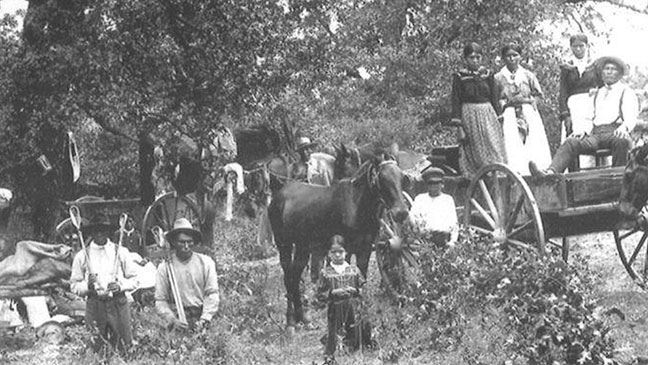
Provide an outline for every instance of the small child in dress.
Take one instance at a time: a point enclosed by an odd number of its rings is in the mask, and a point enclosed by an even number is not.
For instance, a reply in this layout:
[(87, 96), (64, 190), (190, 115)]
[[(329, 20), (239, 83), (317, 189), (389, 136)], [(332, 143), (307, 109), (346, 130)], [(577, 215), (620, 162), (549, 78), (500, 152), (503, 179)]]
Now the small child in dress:
[(345, 342), (354, 350), (359, 348), (361, 341), (371, 345), (369, 323), (361, 323), (359, 313), (361, 304), (360, 295), (360, 289), (365, 283), (364, 277), (357, 266), (349, 264), (345, 259), (346, 251), (343, 245), (344, 241), (343, 236), (336, 235), (331, 238), (332, 243), (328, 254), (329, 264), (322, 269), (317, 288), (317, 299), (321, 302), (327, 301), (328, 332), (325, 351), (325, 364), (335, 364), (334, 353), (337, 346), (337, 333), (344, 328)]

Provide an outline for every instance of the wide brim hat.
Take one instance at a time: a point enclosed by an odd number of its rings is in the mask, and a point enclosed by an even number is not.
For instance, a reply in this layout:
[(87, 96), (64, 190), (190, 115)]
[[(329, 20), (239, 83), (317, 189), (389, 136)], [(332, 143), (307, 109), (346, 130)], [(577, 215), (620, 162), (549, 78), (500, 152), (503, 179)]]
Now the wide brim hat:
[(609, 55), (598, 58), (595, 62), (600, 73), (605, 65), (605, 64), (612, 63), (616, 65), (621, 71), (623, 76), (628, 75), (629, 71), (629, 67), (627, 63), (619, 57)]
[(182, 233), (186, 234), (190, 236), (197, 242), (202, 242), (202, 233), (194, 228), (190, 221), (186, 218), (179, 218), (174, 222), (173, 229), (166, 233), (165, 238), (170, 242), (174, 241), (177, 236)]
[(82, 219), (81, 230), (85, 233), (102, 231), (112, 233), (119, 227), (110, 221), (109, 217), (102, 213), (97, 213), (86, 225)]
[(299, 151), (306, 148), (309, 148), (317, 146), (318, 144), (317, 142), (313, 142), (307, 137), (299, 137), (297, 140), (296, 146), (296, 150)]
[(443, 170), (437, 167), (433, 167), (432, 165), (428, 167), (421, 171), (421, 176), (424, 181), (429, 182), (436, 182), (440, 183), (443, 182), (443, 177), (444, 179), (445, 174)]

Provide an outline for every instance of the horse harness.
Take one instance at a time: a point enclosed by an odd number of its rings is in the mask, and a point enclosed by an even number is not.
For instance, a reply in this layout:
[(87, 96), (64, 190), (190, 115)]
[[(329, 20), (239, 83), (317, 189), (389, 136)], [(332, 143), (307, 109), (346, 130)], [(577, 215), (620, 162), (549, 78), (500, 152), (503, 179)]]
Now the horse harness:
[[(388, 165), (397, 164), (397, 162), (393, 160), (386, 160), (381, 162), (375, 167), (371, 166), (365, 175), (366, 175), (369, 188), (371, 192), (375, 194), (378, 198), (380, 207), (377, 211), (377, 217), (380, 217), (387, 206), (387, 203), (380, 192), (381, 191), (379, 175), (381, 167)], [(352, 179), (352, 183), (355, 183), (361, 176)]]

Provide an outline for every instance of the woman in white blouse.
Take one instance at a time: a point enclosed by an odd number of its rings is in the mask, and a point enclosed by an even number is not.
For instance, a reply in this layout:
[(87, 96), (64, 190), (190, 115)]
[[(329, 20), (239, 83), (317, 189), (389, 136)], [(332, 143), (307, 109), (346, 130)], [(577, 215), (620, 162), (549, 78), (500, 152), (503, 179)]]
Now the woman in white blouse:
[(543, 122), (537, 108), (536, 97), (542, 97), (542, 90), (536, 76), (530, 71), (520, 65), (522, 50), (518, 44), (513, 43), (505, 45), (502, 49), (501, 55), (505, 65), (494, 77), (501, 91), (500, 98), (503, 109), (503, 128), (505, 148), (509, 167), (520, 174), (529, 175), (528, 164), (529, 160), (532, 156), (537, 165), (543, 169), (550, 165), (551, 157)]

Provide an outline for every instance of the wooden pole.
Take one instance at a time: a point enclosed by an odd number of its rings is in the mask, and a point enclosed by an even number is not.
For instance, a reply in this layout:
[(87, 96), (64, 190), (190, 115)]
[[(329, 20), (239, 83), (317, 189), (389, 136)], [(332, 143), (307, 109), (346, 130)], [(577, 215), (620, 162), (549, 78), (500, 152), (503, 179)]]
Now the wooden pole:
[(151, 229), (159, 246), (165, 249), (168, 253), (165, 260), (167, 267), (167, 273), (171, 288), (173, 297), (175, 303), (179, 321), (185, 324), (188, 324), (182, 301), (180, 294), (179, 288), (177, 284), (176, 276), (174, 268), (172, 264), (172, 254), (168, 243), (165, 238), (164, 234), (162, 230), (159, 226), (156, 226)]

